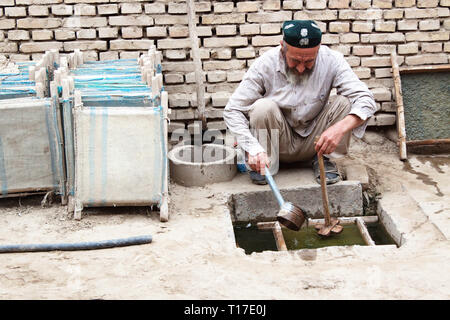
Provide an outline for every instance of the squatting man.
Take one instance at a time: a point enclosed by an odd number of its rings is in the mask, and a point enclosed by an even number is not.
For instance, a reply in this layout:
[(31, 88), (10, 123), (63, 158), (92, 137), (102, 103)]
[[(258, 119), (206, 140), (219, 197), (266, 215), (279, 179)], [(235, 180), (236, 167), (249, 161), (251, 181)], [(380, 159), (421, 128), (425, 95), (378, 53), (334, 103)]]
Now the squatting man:
[[(366, 85), (360, 81), (344, 58), (342, 54), (321, 44), (322, 33), (316, 22), (309, 20), (293, 20), (282, 23), (283, 38), (278, 46), (269, 50), (253, 62), (227, 104), (224, 111), (224, 119), (228, 128), (236, 137), (238, 145), (245, 151), (247, 165), (250, 167), (250, 176), (253, 183), (265, 184), (264, 174), (266, 166), (272, 174), (277, 174), (279, 161), (284, 162), (311, 161), (316, 179), (320, 184), (320, 172), (318, 168), (317, 154), (324, 155), (327, 184), (338, 182), (340, 178), (336, 165), (330, 159), (347, 154), (352, 131), (357, 138), (363, 137), (367, 124), (367, 120), (376, 112), (376, 105), (372, 94)], [(329, 101), (330, 92), (335, 87), (337, 96)], [(313, 143), (316, 136), (320, 137), (317, 143)]]

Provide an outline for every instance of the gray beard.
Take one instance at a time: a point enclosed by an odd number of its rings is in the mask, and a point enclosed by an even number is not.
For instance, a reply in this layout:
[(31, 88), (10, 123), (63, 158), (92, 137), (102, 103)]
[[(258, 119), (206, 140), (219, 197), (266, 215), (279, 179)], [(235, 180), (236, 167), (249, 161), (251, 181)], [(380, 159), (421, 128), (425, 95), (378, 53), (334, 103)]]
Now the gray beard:
[(311, 73), (310, 70), (306, 69), (305, 70), (302, 74), (299, 74), (295, 69), (287, 68), (286, 67), (286, 71), (287, 79), (289, 83), (294, 85), (298, 84), (303, 85), (306, 83), (309, 78)]

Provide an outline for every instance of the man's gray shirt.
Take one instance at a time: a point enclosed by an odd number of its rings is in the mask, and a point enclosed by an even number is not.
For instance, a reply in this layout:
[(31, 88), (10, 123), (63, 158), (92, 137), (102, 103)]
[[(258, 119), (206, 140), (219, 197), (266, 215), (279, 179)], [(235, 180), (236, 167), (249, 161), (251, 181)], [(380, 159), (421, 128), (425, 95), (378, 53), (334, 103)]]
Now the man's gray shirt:
[[(376, 105), (372, 94), (368, 88), (354, 73), (342, 54), (325, 46), (321, 45), (314, 66), (308, 79), (301, 83), (292, 84), (287, 80), (285, 61), (281, 51), (281, 46), (271, 49), (253, 62), (240, 84), (229, 100), (224, 111), (224, 119), (229, 130), (236, 135), (238, 144), (246, 151), (253, 155), (265, 151), (251, 133), (249, 128), (248, 113), (251, 109), (255, 101), (261, 98), (269, 98), (279, 106), (287, 121), (296, 133), (304, 137), (308, 136), (314, 128), (317, 116), (327, 103), (332, 88), (336, 88), (338, 94), (349, 98), (351, 105), (350, 114), (354, 114), (363, 120), (370, 118), (376, 111)], [(361, 125), (353, 130), (355, 136), (361, 138), (365, 132), (367, 120)]]

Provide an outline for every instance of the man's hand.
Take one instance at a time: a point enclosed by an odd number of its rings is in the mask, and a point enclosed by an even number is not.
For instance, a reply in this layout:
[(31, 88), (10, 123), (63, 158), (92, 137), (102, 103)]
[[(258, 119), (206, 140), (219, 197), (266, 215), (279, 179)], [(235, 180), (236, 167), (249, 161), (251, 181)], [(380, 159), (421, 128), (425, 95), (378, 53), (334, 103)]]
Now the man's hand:
[(265, 170), (266, 166), (269, 167), (270, 163), (270, 162), (266, 153), (265, 152), (261, 152), (254, 156), (248, 155), (248, 163), (252, 170), (256, 171), (262, 175), (265, 175)]
[(315, 146), (315, 149), (318, 155), (329, 154), (335, 151), (336, 148), (345, 134), (349, 131), (361, 125), (364, 121), (357, 116), (352, 114), (350, 114), (340, 121), (336, 123), (324, 131), (321, 135), (318, 141)]

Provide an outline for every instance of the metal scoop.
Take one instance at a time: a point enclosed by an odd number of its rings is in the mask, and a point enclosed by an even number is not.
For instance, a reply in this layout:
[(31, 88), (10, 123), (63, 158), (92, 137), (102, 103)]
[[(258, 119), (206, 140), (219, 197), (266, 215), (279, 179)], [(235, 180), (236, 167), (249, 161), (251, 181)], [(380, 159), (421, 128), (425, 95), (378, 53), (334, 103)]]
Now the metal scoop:
[(280, 206), (279, 212), (277, 216), (277, 221), (289, 229), (296, 231), (300, 230), (301, 227), (307, 218), (301, 209), (290, 202), (285, 202), (281, 195), (279, 190), (275, 183), (275, 182), (267, 167), (266, 166), (265, 173), (265, 178), (272, 190)]

